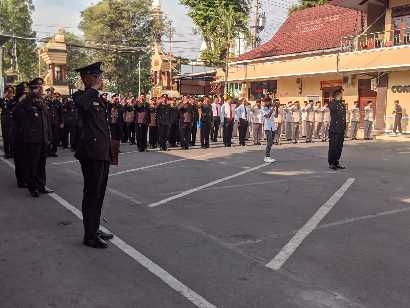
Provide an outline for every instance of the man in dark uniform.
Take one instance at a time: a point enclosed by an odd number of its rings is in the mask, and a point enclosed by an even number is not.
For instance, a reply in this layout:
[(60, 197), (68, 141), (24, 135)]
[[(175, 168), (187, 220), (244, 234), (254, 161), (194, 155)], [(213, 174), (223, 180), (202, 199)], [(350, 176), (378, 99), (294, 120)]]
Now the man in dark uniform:
[(108, 117), (110, 126), (111, 138), (111, 165), (118, 165), (118, 157), (120, 150), (120, 145), (123, 135), (123, 112), (122, 107), (119, 102), (118, 95), (113, 95), (110, 102), (108, 100)]
[(149, 129), (149, 139), (150, 149), (154, 149), (157, 148), (158, 138), (157, 114), (156, 102), (155, 98), (152, 98), (148, 109), (149, 119), (148, 123)]
[(212, 127), (213, 120), (212, 105), (211, 107), (210, 101), (208, 97), (205, 97), (202, 104), (201, 103), (200, 111), (200, 115), (201, 127), (200, 131), (201, 147), (204, 148), (209, 148), (209, 144), (211, 125)]
[(179, 128), (178, 113), (178, 109), (177, 104), (175, 99), (171, 99), (170, 102), (170, 123), (169, 142), (171, 147), (176, 147), (177, 145), (178, 138), (179, 134)]
[(42, 99), (43, 91), (43, 79), (37, 78), (29, 83), (30, 90), (29, 95), (22, 100), (16, 107), (14, 114), (15, 118), (16, 127), (22, 129), (24, 145), (26, 167), (27, 171), (27, 186), (32, 197), (38, 198), (40, 193), (52, 193), (53, 191), (46, 188), (46, 160), (48, 152), (48, 147), (51, 139), (47, 107)]
[(158, 131), (160, 150), (163, 151), (167, 151), (168, 149), (167, 144), (169, 135), (170, 119), (170, 106), (168, 103), (167, 99), (167, 95), (163, 95), (160, 99), (157, 108), (157, 119)]
[(184, 98), (182, 103), (179, 109), (179, 120), (180, 138), (181, 146), (183, 150), (188, 150), (189, 148), (191, 135), (191, 131), (193, 123), (194, 114), (193, 107), (189, 99), (190, 98)]
[(13, 110), (13, 140), (14, 158), (15, 172), (17, 183), (18, 188), (27, 188), (27, 170), (25, 158), (24, 135), (24, 127), (18, 125), (15, 114), (17, 109), (19, 108), (23, 101), (27, 96), (29, 92), (29, 87), (27, 82), (23, 82), (16, 86), (16, 91), (15, 98), (16, 106)]
[(13, 157), (12, 141), (10, 137), (12, 133), (11, 130), (11, 122), (12, 124), (11, 117), (12, 109), (10, 104), (13, 102), (14, 90), (13, 86), (6, 86), (4, 92), (5, 93), (4, 98), (0, 98), (1, 126), (3, 141), (4, 153), (5, 153), (4, 157), (7, 159)]
[(66, 98), (63, 104), (63, 119), (64, 125), (62, 139), (62, 146), (66, 149), (70, 145), (71, 149), (73, 150), (74, 148), (75, 142), (75, 138), (76, 134), (75, 131), (77, 119), (77, 111), (73, 101), (71, 97), (67, 97), (69, 98)]
[(337, 90), (333, 96), (333, 100), (329, 104), (331, 119), (329, 129), (329, 149), (328, 158), (329, 168), (333, 170), (344, 169), (346, 168), (340, 165), (339, 161), (342, 153), (345, 133), (346, 127), (346, 108), (342, 100), (342, 90)]
[(139, 152), (145, 152), (147, 149), (147, 141), (148, 125), (149, 115), (148, 110), (148, 106), (145, 100), (145, 95), (141, 95), (138, 99), (135, 106), (135, 132), (137, 141), (137, 145)]
[(194, 115), (192, 128), (191, 133), (191, 146), (195, 146), (196, 142), (197, 131), (197, 127), (199, 119), (199, 109), (197, 101), (193, 98), (191, 98), (191, 100), (193, 108), (193, 113)]
[(107, 242), (105, 241), (113, 238), (112, 234), (108, 234), (99, 230), (101, 213), (107, 185), (111, 156), (111, 144), (109, 123), (108, 120), (107, 107), (100, 97), (99, 92), (103, 86), (101, 66), (103, 63), (99, 62), (89, 66), (75, 70), (80, 73), (82, 81), (85, 87), (85, 91), (75, 95), (75, 103), (77, 107), (81, 129), (77, 146), (75, 156), (80, 162), (84, 180), (83, 199), (82, 203), (83, 221), (85, 231), (83, 244), (87, 246), (95, 248), (107, 248)]
[(63, 118), (63, 106), (58, 95), (55, 93), (53, 88), (50, 88), (49, 95), (46, 99), (48, 110), (52, 139), (50, 146), (50, 150), (49, 155), (53, 157), (57, 157), (57, 149), (60, 138), (60, 133), (61, 127), (62, 129), (64, 125)]

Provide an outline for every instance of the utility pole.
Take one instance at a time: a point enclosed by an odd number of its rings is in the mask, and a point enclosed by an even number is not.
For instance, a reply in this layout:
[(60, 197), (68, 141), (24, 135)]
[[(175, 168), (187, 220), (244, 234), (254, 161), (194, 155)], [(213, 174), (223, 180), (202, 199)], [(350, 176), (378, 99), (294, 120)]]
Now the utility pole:
[(259, 34), (264, 30), (266, 21), (266, 17), (264, 12), (262, 12), (262, 7), (261, 0), (252, 0), (252, 6), (254, 10), (253, 13), (251, 27), (251, 32), (253, 40), (252, 41), (252, 48), (255, 48), (259, 46), (260, 42)]
[(138, 97), (142, 96), (141, 95), (141, 61), (139, 61), (138, 64)]
[(170, 88), (172, 91), (172, 40), (173, 34), (172, 25), (172, 21), (169, 21), (169, 56), (168, 54), (169, 60), (169, 82)]

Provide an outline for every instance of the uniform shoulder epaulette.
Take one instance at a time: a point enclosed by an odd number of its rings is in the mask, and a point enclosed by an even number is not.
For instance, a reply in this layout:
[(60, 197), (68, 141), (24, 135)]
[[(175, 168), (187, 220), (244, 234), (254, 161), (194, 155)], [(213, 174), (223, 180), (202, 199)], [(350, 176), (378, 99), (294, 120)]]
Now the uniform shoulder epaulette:
[(85, 93), (85, 91), (81, 90), (79, 90), (75, 92), (72, 94), (72, 99), (75, 101), (77, 98)]

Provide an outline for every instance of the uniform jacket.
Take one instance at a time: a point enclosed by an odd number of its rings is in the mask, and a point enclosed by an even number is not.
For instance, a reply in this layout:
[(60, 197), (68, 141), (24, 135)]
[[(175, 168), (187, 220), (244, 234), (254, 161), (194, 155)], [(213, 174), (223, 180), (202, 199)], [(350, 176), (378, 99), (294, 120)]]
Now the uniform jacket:
[(192, 125), (194, 118), (194, 113), (193, 106), (190, 104), (182, 104), (180, 108), (179, 109), (179, 117), (180, 125), (182, 128), (182, 124), (185, 123), (191, 123)]
[(75, 96), (74, 100), (78, 110), (80, 127), (78, 144), (76, 150), (75, 157), (80, 160), (88, 160), (111, 161), (111, 145), (110, 130), (108, 122), (108, 118), (107, 107), (101, 99), (97, 90), (91, 88), (80, 94)]
[(124, 121), (123, 120), (123, 109), (121, 105), (117, 103), (118, 104), (113, 104), (109, 103), (107, 108), (108, 114), (108, 120), (110, 127), (111, 134), (111, 138), (114, 140), (121, 140), (123, 136)]
[(21, 138), (24, 143), (44, 144), (48, 144), (51, 139), (51, 133), (47, 107), (41, 98), (37, 98), (33, 96), (29, 95), (17, 104), (13, 113), (16, 130), (16, 134)]
[(208, 105), (202, 105), (200, 109), (201, 111), (200, 121), (203, 123), (213, 124), (213, 116), (212, 107), (209, 103)]
[(155, 107), (149, 107), (148, 110), (148, 115), (149, 117), (148, 121), (148, 125), (151, 127), (156, 127), (157, 125), (157, 112)]
[(73, 101), (68, 101), (68, 100), (64, 103), (63, 108), (63, 120), (65, 125), (68, 126), (74, 126), (77, 120), (77, 112), (76, 107)]
[(159, 125), (163, 125), (168, 126), (171, 124), (170, 119), (170, 110), (171, 110), (169, 105), (164, 103), (160, 103), (157, 107), (157, 124)]
[(171, 125), (176, 125), (178, 122), (179, 116), (179, 112), (178, 107), (174, 106), (171, 106), (170, 109), (170, 121)]
[(137, 125), (139, 120), (138, 114), (142, 113), (143, 115), (143, 123), (139, 123), (140, 124), (148, 124), (149, 120), (149, 116), (148, 107), (144, 102), (144, 104), (140, 106), (137, 103), (135, 106), (135, 122)]
[(346, 108), (344, 104), (340, 101), (334, 101), (329, 103), (329, 107), (331, 116), (331, 119), (329, 128), (329, 132), (334, 133), (344, 134), (344, 133), (346, 129)]
[(63, 113), (63, 106), (61, 102), (59, 100), (55, 99), (49, 99), (46, 101), (47, 103), (48, 112), (49, 116), (51, 125), (56, 126), (60, 126), (63, 122), (64, 124)]

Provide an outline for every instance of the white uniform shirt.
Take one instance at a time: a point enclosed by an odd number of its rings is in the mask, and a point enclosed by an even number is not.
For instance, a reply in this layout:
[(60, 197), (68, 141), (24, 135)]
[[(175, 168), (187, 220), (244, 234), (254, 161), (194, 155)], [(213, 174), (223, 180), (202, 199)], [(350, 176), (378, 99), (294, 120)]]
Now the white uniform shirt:
[(295, 106), (293, 106), (292, 109), (292, 113), (293, 121), (291, 122), (295, 123), (299, 123), (301, 120), (301, 113), (300, 109), (299, 109)]
[(313, 106), (308, 106), (306, 110), (307, 110), (307, 121), (312, 122), (316, 121), (315, 120), (315, 115), (314, 111)]
[(360, 120), (360, 109), (358, 107), (354, 107), (351, 111), (351, 121), (354, 122), (359, 122)]
[(350, 109), (349, 111), (346, 107), (346, 123), (350, 123), (351, 114)]
[(364, 120), (367, 121), (373, 122), (374, 120), (374, 111), (372, 107), (370, 106), (366, 106), (364, 109), (365, 113)]
[(219, 117), (221, 114), (221, 105), (216, 103), (212, 103), (211, 105), (212, 107), (213, 117)]
[(262, 107), (261, 108), (257, 108), (256, 106), (251, 109), (251, 122), (257, 124), (263, 124), (264, 120), (263, 116)]
[(324, 107), (322, 108), (323, 118), (323, 122), (330, 122), (331, 118), (330, 117), (330, 111), (329, 107)]
[(243, 104), (236, 108), (235, 113), (235, 120), (243, 119), (244, 120), (249, 121), (250, 119), (250, 111), (249, 107), (248, 107)]
[(276, 127), (274, 119), (275, 119), (275, 111), (273, 111), (271, 116), (268, 118), (265, 117), (265, 115), (268, 115), (271, 111), (273, 107), (264, 107), (262, 113), (263, 111), (264, 121), (264, 130), (267, 131), (276, 131)]
[(234, 119), (235, 115), (233, 111), (232, 113), (232, 108), (230, 104), (228, 103), (224, 103), (221, 108), (221, 123), (224, 123), (225, 119)]
[(293, 122), (292, 109), (292, 107), (287, 106), (286, 108), (285, 106), (286, 118), (286, 122)]
[(301, 109), (301, 113), (302, 121), (307, 121), (308, 114), (307, 109), (309, 107), (302, 107)]
[(314, 117), (315, 121), (315, 122), (319, 122), (319, 123), (323, 122), (323, 114), (320, 106), (315, 106), (314, 109), (315, 119)]

